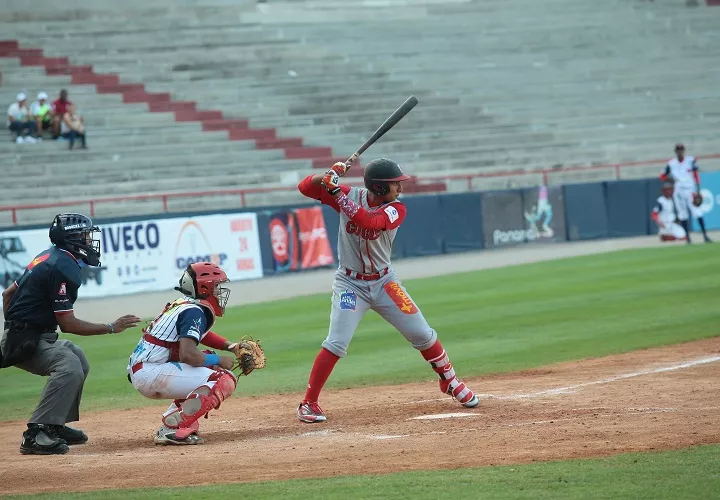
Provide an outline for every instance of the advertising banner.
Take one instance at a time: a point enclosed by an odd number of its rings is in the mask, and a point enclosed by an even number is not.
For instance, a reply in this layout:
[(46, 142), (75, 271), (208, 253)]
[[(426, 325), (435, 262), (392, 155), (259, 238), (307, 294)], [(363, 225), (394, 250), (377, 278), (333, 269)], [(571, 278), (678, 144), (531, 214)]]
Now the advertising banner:
[[(83, 297), (97, 297), (127, 294), (148, 291), (169, 290), (175, 286), (184, 268), (191, 263), (201, 261), (211, 261), (222, 267), (231, 281), (259, 278), (263, 276), (256, 215), (252, 213), (149, 220), (101, 225), (101, 268), (83, 268)], [(34, 256), (50, 246), (47, 228), (27, 231), (7, 231), (0, 233), (0, 274), (3, 278), (1, 285), (5, 287), (20, 275)]]
[(335, 261), (327, 233), (322, 208), (318, 207), (300, 208), (271, 214), (269, 220), (269, 233), (273, 256), (273, 270), (277, 273), (322, 267), (332, 265)]
[[(704, 219), (706, 226), (708, 230), (720, 229), (720, 172), (701, 173), (701, 192), (703, 199), (703, 204), (699, 207)], [(699, 231), (699, 227), (697, 220), (693, 220), (693, 226), (695, 231)]]

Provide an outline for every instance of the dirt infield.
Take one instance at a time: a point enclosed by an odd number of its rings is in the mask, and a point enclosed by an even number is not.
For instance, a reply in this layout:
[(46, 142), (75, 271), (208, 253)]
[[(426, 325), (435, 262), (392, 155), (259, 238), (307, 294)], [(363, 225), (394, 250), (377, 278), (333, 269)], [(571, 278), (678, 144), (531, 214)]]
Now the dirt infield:
[[(164, 406), (106, 413), (90, 413), (82, 419), (82, 428), (91, 436), (88, 444), (73, 448), (68, 455), (45, 457), (19, 455), (18, 448), (22, 422), (0, 423), (0, 475), (5, 493), (19, 493), (201, 484), (218, 481), (218, 462), (229, 459), (234, 467), (221, 467), (222, 482), (241, 482), (354, 474), (465, 467), (611, 455), (622, 452), (673, 449), (704, 443), (720, 443), (720, 392), (716, 391), (720, 372), (720, 338), (614, 356), (554, 365), (535, 370), (468, 380), (475, 390), (483, 393), (479, 408), (468, 411), (438, 391), (435, 381), (420, 384), (326, 391), (323, 401), (329, 422), (309, 425), (298, 422), (294, 413), (300, 394), (230, 399), (200, 424), (206, 445), (186, 447), (157, 447), (150, 438)], [(163, 473), (160, 469), (174, 463), (190, 464), (181, 475)]]
[[(600, 358), (559, 364), (523, 372), (468, 379), (469, 385), (482, 396), (479, 408), (467, 410), (439, 392), (431, 372), (425, 383), (324, 391), (322, 403), (330, 421), (311, 425), (299, 423), (294, 415), (301, 394), (232, 398), (200, 424), (206, 444), (202, 446), (158, 447), (151, 440), (164, 404), (148, 408), (85, 413), (79, 425), (90, 437), (89, 444), (73, 447), (68, 455), (45, 457), (19, 455), (18, 448), (24, 421), (0, 422), (0, 491), (6, 494), (139, 487), (191, 485), (220, 482), (238, 482), (465, 467), (602, 456), (631, 451), (674, 449), (697, 444), (720, 443), (720, 393), (716, 388), (720, 375), (720, 336), (706, 340)], [(535, 247), (452, 256), (420, 261), (402, 261), (396, 267), (403, 278), (473, 269), (629, 248), (658, 245), (655, 237)], [(328, 290), (332, 272), (326, 271), (233, 285), (242, 290), (254, 290), (253, 294), (235, 294), (236, 304), (257, 301), (262, 289), (264, 299)], [(100, 311), (105, 318), (109, 308), (118, 309), (150, 302), (154, 309), (159, 301), (140, 296), (85, 301), (83, 312)], [(184, 463), (182, 475), (164, 473), (162, 468), (174, 463)], [(228, 458), (233, 467), (217, 466)]]

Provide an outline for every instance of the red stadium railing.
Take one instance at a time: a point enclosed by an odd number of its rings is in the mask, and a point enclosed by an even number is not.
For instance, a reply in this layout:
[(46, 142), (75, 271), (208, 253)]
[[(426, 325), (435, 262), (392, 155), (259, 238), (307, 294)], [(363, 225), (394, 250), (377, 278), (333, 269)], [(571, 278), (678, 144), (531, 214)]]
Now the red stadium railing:
[[(246, 195), (279, 191), (289, 191), (297, 188), (293, 185), (288, 186), (259, 188), (229, 189), (211, 190), (176, 193), (160, 193), (73, 200), (58, 202), (4, 206), (0, 206), (0, 212), (11, 211), (12, 224), (17, 224), (17, 211), (36, 209), (83, 205), (87, 204), (90, 216), (94, 216), (96, 205), (104, 203), (149, 200), (162, 200), (163, 212), (168, 212), (168, 200), (172, 198), (215, 196), (220, 195), (238, 195), (240, 207), (246, 207)], [(481, 172), (469, 174), (438, 176), (424, 176), (418, 179), (424, 181), (435, 181), (466, 180), (470, 191), (474, 179), (498, 177), (513, 177), (523, 175), (542, 175), (544, 183), (548, 183), (548, 175), (572, 172), (597, 170), (613, 168), (615, 179), (622, 179), (621, 171), (625, 168), (653, 165), (657, 165), (659, 173), (668, 159), (664, 159), (610, 164), (559, 168), (553, 168), (534, 170), (524, 170), (489, 172)], [(720, 159), (720, 153), (697, 156), (697, 160)], [(356, 183), (362, 178), (352, 179)]]

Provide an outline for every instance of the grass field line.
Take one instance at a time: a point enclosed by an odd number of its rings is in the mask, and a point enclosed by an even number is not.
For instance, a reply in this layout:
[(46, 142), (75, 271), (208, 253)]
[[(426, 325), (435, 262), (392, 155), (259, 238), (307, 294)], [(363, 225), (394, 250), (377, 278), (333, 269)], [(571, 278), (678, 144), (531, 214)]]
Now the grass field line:
[[(548, 389), (531, 393), (506, 395), (486, 394), (476, 393), (477, 397), (490, 399), (509, 400), (530, 399), (545, 396), (551, 396), (571, 393), (578, 389), (596, 385), (603, 385), (630, 378), (679, 370), (693, 367), (720, 361), (720, 356), (711, 356), (690, 361), (672, 364), (667, 366), (640, 370), (633, 372), (620, 374), (598, 380), (563, 387)], [(425, 400), (397, 403), (402, 405), (428, 403), (447, 400), (449, 398), (445, 397)]]
[[(504, 267), (613, 252), (620, 250), (657, 247), (662, 245), (655, 235), (634, 237), (532, 244), (510, 247), (399, 259), (392, 264), (400, 279), (407, 280)], [(229, 307), (259, 303), (329, 292), (336, 268), (307, 270), (299, 273), (283, 273), (258, 279), (233, 282), (227, 286), (232, 290), (229, 302)], [(177, 293), (172, 291), (173, 282), (168, 282), (168, 290), (99, 298), (86, 298), (81, 294), (75, 305), (79, 316), (89, 321), (107, 321), (107, 315), (132, 313), (142, 317), (154, 317), (166, 302), (176, 297)], [(713, 231), (710, 235), (720, 239), (720, 231)], [(673, 244), (665, 244), (663, 248), (671, 248)]]

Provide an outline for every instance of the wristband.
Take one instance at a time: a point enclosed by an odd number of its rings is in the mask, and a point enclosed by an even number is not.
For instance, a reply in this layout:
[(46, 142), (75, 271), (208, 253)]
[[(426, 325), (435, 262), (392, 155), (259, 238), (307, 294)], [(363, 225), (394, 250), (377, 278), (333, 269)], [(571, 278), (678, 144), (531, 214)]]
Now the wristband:
[(219, 355), (215, 353), (211, 353), (213, 354), (205, 354), (205, 360), (203, 366), (208, 367), (212, 366), (219, 365), (220, 361)]
[(107, 324), (110, 330), (109, 334), (114, 334), (115, 332), (114, 327), (112, 323)]

